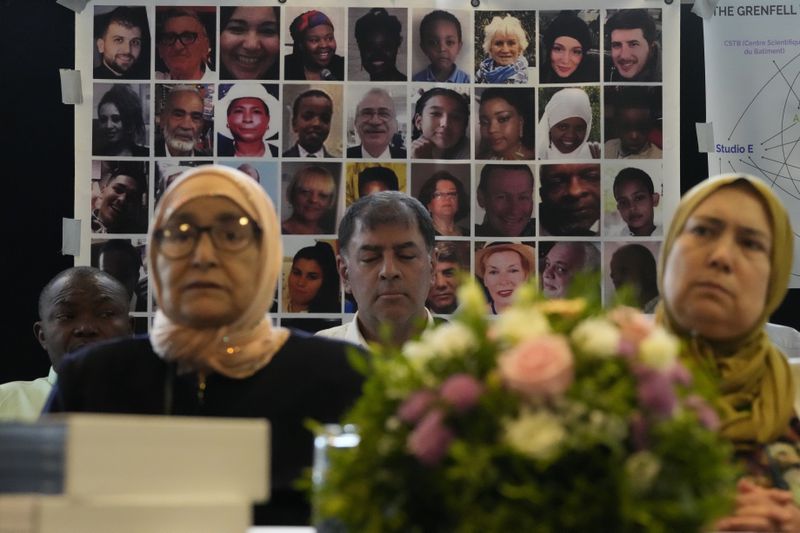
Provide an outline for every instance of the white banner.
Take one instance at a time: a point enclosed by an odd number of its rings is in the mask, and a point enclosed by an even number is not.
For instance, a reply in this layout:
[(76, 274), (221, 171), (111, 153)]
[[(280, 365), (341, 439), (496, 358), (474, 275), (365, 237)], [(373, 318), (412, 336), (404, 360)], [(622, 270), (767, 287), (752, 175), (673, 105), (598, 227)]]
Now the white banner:
[[(800, 186), (797, 181), (800, 176), (800, 54), (800, 4), (722, 0), (714, 10), (714, 16), (704, 22), (707, 121), (713, 130), (713, 143), (708, 161), (710, 174), (738, 172), (755, 175), (767, 182), (780, 197), (790, 212), (794, 229), (800, 227)], [(791, 288), (800, 287), (800, 254), (795, 252)], [(795, 251), (799, 243), (795, 237)]]

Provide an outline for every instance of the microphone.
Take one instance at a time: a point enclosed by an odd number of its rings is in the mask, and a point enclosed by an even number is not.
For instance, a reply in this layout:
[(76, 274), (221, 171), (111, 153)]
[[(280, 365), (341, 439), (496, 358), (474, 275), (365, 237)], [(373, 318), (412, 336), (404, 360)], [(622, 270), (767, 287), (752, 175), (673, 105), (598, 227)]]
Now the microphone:
[(336, 77), (333, 74), (329, 69), (322, 69), (320, 72), (320, 76), (322, 80), (329, 81), (336, 81)]

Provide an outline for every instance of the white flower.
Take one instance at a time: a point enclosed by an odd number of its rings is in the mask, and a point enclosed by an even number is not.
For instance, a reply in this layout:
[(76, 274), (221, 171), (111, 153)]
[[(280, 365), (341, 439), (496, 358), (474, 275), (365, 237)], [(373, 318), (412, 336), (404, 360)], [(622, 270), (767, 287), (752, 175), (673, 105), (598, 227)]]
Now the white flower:
[(661, 467), (661, 463), (658, 457), (650, 451), (644, 450), (635, 453), (627, 458), (624, 467), (627, 476), (634, 490), (641, 493), (649, 490), (660, 471)]
[(422, 335), (421, 341), (429, 350), (438, 355), (445, 357), (451, 357), (461, 355), (469, 352), (477, 348), (478, 341), (471, 329), (465, 325), (459, 322), (451, 322), (425, 331)]
[(504, 421), (504, 441), (517, 451), (535, 459), (546, 460), (553, 458), (558, 450), (559, 446), (566, 437), (566, 432), (558, 418), (548, 411), (544, 410), (533, 411), (523, 410), (518, 418)]
[(679, 348), (679, 343), (677, 339), (660, 327), (656, 327), (652, 333), (643, 339), (639, 346), (639, 353), (641, 361), (653, 368), (663, 371), (670, 369), (674, 364), (678, 354)]
[(577, 349), (582, 352), (599, 357), (610, 357), (618, 354), (620, 341), (621, 337), (619, 329), (612, 323), (604, 318), (589, 318), (579, 324), (572, 332), (571, 337)]
[(432, 355), (430, 347), (423, 342), (417, 341), (408, 341), (403, 345), (402, 350), (403, 354), (409, 359), (415, 362), (420, 360), (427, 361)]
[(457, 299), (460, 304), (459, 309), (470, 315), (480, 316), (485, 315), (487, 304), (483, 290), (479, 287), (476, 281), (472, 279), (461, 284), (457, 292)]
[(540, 336), (550, 332), (550, 324), (544, 315), (536, 309), (532, 308), (528, 308), (522, 309), (514, 307), (507, 310), (498, 316), (496, 321), (492, 324), (490, 335), (494, 338), (509, 342), (515, 344), (527, 339)]

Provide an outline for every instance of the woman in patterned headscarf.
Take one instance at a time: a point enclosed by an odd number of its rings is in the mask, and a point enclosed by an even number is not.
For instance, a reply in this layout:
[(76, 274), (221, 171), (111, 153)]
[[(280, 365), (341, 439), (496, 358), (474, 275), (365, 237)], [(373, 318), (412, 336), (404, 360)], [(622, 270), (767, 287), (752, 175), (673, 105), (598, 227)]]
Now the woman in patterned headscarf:
[(344, 80), (344, 58), (335, 54), (337, 46), (333, 24), (326, 14), (316, 10), (312, 10), (303, 13), (294, 19), (289, 28), (293, 43), (293, 52), (285, 58), (284, 78), (288, 80), (315, 80), (340, 81)]
[(662, 301), (656, 312), (657, 321), (684, 340), (684, 358), (709, 380), (718, 384), (720, 394), (721, 434), (732, 442), (749, 475), (739, 482), (736, 506), (733, 515), (720, 521), (713, 529), (723, 531), (800, 531), (800, 511), (792, 496), (800, 487), (792, 487), (791, 467), (783, 471), (776, 450), (788, 447), (797, 451), (797, 420), (794, 416), (794, 385), (786, 358), (767, 336), (763, 325), (785, 297), (792, 265), (793, 234), (786, 210), (764, 182), (746, 175), (724, 175), (703, 182), (685, 195), (676, 212), (663, 246), (659, 266)]
[(311, 463), (314, 436), (303, 427), (306, 419), (335, 423), (359, 393), (361, 378), (348, 366), (345, 344), (274, 326), (267, 312), (272, 303), (283, 255), (278, 217), (264, 190), (253, 179), (238, 170), (220, 166), (202, 166), (185, 172), (166, 190), (157, 207), (149, 235), (148, 258), (157, 310), (149, 338), (121, 339), (85, 349), (64, 360), (46, 410), (262, 418), (270, 420), (272, 430), (271, 497), (269, 505), (256, 507), (256, 523), (305, 524), (309, 519), (309, 505), (303, 493), (295, 490), (293, 483)]

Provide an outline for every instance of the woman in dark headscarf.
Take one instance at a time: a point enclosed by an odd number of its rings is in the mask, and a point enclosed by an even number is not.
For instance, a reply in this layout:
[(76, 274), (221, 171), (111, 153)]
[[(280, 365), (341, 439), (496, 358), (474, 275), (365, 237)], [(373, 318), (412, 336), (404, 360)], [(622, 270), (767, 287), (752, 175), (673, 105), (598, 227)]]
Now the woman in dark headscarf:
[(312, 10), (303, 13), (294, 19), (289, 28), (293, 43), (293, 52), (285, 58), (284, 78), (288, 80), (317, 80), (340, 81), (344, 80), (344, 58), (335, 54), (337, 46), (333, 24), (326, 14), (316, 10)]
[(541, 62), (540, 83), (568, 83), (597, 82), (599, 78), (599, 63), (596, 55), (589, 55), (589, 51), (592, 47), (589, 29), (586, 23), (574, 13), (567, 11), (563, 11), (552, 20), (544, 32)]
[(272, 422), (271, 501), (255, 508), (255, 523), (308, 524), (310, 512), (309, 501), (292, 484), (311, 463), (314, 436), (303, 426), (308, 418), (327, 423), (336, 422), (360, 392), (361, 377), (348, 364), (345, 344), (273, 326), (267, 311), (271, 305), (283, 258), (279, 219), (267, 195), (256, 181), (236, 169), (220, 166), (201, 166), (183, 173), (163, 194), (152, 221), (148, 244), (148, 266), (157, 307), (149, 337), (128, 338), (91, 346), (66, 358), (59, 369), (59, 379), (44, 410), (120, 413), (265, 418)]
[(674, 216), (663, 246), (659, 266), (662, 301), (656, 312), (657, 320), (684, 341), (684, 359), (709, 379), (718, 384), (720, 394), (721, 434), (732, 442), (749, 475), (738, 483), (736, 505), (733, 515), (720, 521), (713, 529), (723, 531), (800, 531), (800, 510), (792, 497), (790, 480), (776, 466), (776, 450), (788, 446), (796, 450), (798, 425), (794, 410), (795, 389), (787, 359), (767, 336), (764, 325), (786, 294), (792, 263), (793, 234), (786, 210), (768, 186), (758, 179), (743, 175), (725, 175), (703, 182), (685, 195)]

